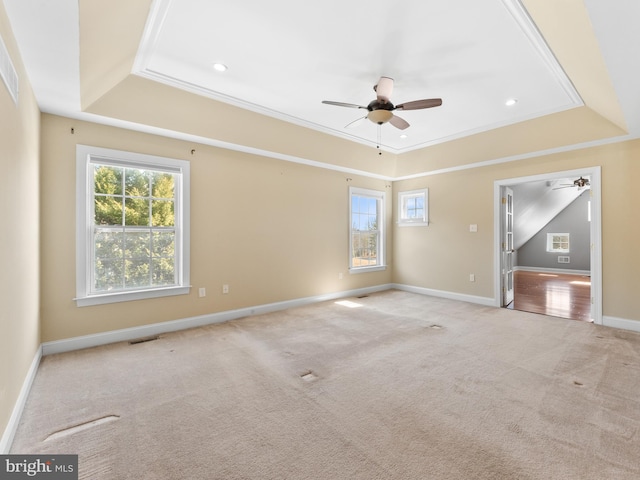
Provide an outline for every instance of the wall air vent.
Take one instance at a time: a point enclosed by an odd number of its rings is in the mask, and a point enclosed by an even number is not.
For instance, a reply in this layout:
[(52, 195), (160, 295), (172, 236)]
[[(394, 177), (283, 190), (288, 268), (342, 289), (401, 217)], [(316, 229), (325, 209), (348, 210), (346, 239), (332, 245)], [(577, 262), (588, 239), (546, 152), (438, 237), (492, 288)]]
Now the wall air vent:
[(18, 102), (18, 90), (19, 82), (17, 73), (10, 58), (7, 48), (0, 37), (0, 75), (8, 91), (13, 99), (16, 106)]
[(569, 264), (570, 262), (570, 257), (568, 256), (558, 256), (558, 263), (562, 263)]

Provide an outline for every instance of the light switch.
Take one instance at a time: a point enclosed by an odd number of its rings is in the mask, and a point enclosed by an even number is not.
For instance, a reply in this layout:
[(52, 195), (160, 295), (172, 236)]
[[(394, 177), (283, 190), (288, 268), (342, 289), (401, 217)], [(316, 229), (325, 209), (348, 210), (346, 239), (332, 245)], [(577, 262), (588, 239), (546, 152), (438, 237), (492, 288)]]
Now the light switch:
[(470, 224), (469, 229), (469, 231), (474, 233), (478, 231), (478, 227), (477, 224)]

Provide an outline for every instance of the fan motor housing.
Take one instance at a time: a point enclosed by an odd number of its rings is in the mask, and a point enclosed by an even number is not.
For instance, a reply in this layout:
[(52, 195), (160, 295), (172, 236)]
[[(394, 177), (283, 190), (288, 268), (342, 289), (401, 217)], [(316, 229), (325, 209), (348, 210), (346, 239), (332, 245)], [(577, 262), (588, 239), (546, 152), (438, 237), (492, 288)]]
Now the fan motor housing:
[(368, 104), (367, 108), (369, 111), (382, 110), (386, 110), (391, 111), (395, 109), (394, 105), (390, 102), (383, 102), (377, 99), (375, 99)]

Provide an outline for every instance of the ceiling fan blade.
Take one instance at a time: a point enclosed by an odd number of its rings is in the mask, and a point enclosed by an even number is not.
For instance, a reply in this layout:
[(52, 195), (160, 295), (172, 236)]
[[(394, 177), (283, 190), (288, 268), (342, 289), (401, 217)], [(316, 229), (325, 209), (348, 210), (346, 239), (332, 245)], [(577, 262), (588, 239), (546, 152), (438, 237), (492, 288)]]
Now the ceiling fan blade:
[(389, 123), (391, 124), (395, 127), (399, 129), (403, 130), (409, 127), (410, 125), (408, 122), (401, 118), (396, 115), (394, 115), (390, 118)]
[(340, 102), (323, 100), (322, 103), (324, 104), (337, 106), (346, 107), (352, 108), (367, 109), (367, 107), (349, 103)]
[(367, 117), (368, 116), (364, 116), (353, 121), (346, 125), (345, 128), (353, 128), (361, 124)]
[(378, 82), (374, 89), (377, 95), (377, 99), (385, 103), (389, 102), (393, 89), (394, 80), (391, 78), (382, 76)]
[(395, 109), (404, 110), (412, 110), (429, 108), (436, 107), (442, 105), (442, 99), (438, 98), (432, 99), (426, 99), (413, 101), (404, 103), (396, 106)]

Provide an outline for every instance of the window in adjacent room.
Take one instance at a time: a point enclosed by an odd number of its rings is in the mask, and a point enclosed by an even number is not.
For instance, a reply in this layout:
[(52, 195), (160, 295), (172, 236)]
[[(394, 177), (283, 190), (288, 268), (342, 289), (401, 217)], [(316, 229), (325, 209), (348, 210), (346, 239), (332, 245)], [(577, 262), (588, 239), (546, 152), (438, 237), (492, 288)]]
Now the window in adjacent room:
[(398, 224), (401, 226), (424, 226), (428, 225), (428, 189), (412, 190), (398, 193)]
[(552, 253), (570, 253), (570, 237), (569, 233), (547, 233), (547, 252)]
[(77, 150), (77, 305), (82, 306), (189, 293), (189, 163), (186, 161), (78, 145)]
[(350, 271), (354, 273), (375, 270), (384, 269), (384, 212), (385, 192), (351, 187), (349, 191), (350, 195)]

